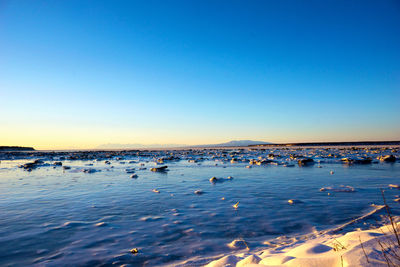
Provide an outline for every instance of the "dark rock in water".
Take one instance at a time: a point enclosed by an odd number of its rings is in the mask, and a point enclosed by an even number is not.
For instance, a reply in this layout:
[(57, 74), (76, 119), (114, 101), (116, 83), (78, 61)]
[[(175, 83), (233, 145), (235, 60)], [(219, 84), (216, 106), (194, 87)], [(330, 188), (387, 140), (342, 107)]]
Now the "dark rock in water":
[(125, 169), (126, 173), (134, 173), (135, 172), (135, 168), (127, 168), (129, 169)]
[(82, 169), (82, 172), (86, 173), (90, 173), (88, 174), (93, 173), (97, 172), (97, 170), (93, 169)]
[(373, 161), (372, 160), (371, 158), (343, 158), (341, 159), (342, 163), (349, 164), (369, 164)]
[(31, 171), (36, 168), (40, 166), (47, 166), (50, 164), (42, 164), (45, 163), (41, 160), (38, 159), (32, 162), (26, 163), (22, 165), (19, 166), (19, 168), (22, 168), (28, 171)]
[(400, 189), (400, 185), (394, 184), (389, 184), (389, 187), (392, 188)]
[(159, 167), (151, 168), (150, 170), (154, 172), (163, 172), (167, 171), (168, 166), (161, 166), (163, 167)]
[(343, 158), (340, 160), (344, 163), (351, 163), (352, 161), (352, 159), (347, 158)]
[(198, 190), (194, 191), (194, 194), (201, 195), (204, 193), (202, 190)]
[(289, 199), (288, 202), (290, 205), (297, 204), (305, 203), (303, 201), (295, 199)]
[(32, 162), (30, 163), (26, 163), (22, 165), (18, 166), (21, 168), (27, 169), (31, 169), (36, 167), (34, 163)]
[(250, 165), (264, 165), (274, 162), (273, 160), (267, 159), (261, 159), (259, 160), (251, 159), (249, 162)]
[(216, 177), (213, 177), (208, 180), (212, 183), (215, 183), (219, 181), (220, 180)]
[(231, 176), (226, 177), (228, 178), (221, 178), (213, 177), (208, 180), (213, 184), (218, 183), (222, 183), (226, 181), (232, 181), (233, 179), (233, 177)]
[(286, 167), (293, 167), (296, 165), (292, 164), (284, 164), (281, 166)]
[(349, 186), (345, 186), (343, 185), (337, 188), (331, 187), (324, 187), (319, 190), (322, 192), (326, 191), (339, 192), (347, 192), (351, 193), (352, 192), (356, 192), (356, 191), (353, 187)]
[(138, 252), (138, 249), (136, 248), (134, 248), (130, 250), (130, 253), (135, 254), (139, 253)]
[(380, 161), (387, 162), (394, 162), (396, 161), (396, 157), (392, 155), (387, 155), (385, 156), (381, 156), (378, 158)]
[(372, 158), (362, 158), (364, 159), (356, 160), (356, 163), (363, 164), (370, 164), (372, 162)]
[(314, 164), (314, 160), (311, 158), (306, 158), (298, 160), (298, 164), (301, 166), (306, 166)]

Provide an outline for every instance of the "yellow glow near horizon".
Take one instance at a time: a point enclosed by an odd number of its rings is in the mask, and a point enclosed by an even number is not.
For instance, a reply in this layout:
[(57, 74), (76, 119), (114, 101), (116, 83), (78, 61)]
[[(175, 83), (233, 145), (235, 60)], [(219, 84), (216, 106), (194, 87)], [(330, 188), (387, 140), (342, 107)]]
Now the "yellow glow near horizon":
[(226, 132), (221, 131), (216, 133), (206, 131), (199, 133), (182, 132), (171, 129), (149, 129), (139, 132), (132, 129), (116, 129), (101, 127), (73, 128), (60, 126), (56, 127), (45, 126), (40, 126), (29, 126), (9, 127), (0, 132), (0, 145), (25, 146), (33, 147), (38, 150), (75, 149), (93, 149), (105, 144), (134, 144), (151, 145), (156, 144), (167, 145), (171, 144), (184, 145), (193, 145), (222, 143), (234, 140), (250, 140), (263, 141), (277, 143), (304, 142), (357, 141), (372, 141), (397, 140), (399, 135), (394, 132), (385, 134), (379, 139), (376, 138), (376, 132), (370, 132), (362, 137), (343, 131), (329, 132), (313, 131), (297, 131), (296, 135), (287, 137), (287, 130), (278, 132), (277, 130), (267, 136), (257, 135), (248, 136), (241, 134), (236, 135), (230, 131)]

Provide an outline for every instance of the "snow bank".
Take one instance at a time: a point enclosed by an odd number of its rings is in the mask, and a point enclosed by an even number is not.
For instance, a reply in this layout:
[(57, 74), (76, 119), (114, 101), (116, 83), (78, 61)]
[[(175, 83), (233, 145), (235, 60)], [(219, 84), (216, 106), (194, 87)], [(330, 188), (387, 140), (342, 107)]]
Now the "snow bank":
[[(336, 231), (327, 231), (321, 235), (309, 240), (299, 242), (283, 249), (268, 249), (254, 253), (245, 253), (225, 256), (206, 265), (208, 267), (249, 266), (285, 266), (308, 267), (318, 267), (322, 266), (326, 267), (355, 266), (387, 266), (387, 262), (382, 251), (382, 245), (385, 249), (390, 247), (400, 254), (400, 246), (397, 245), (397, 241), (390, 224), (374, 229), (361, 231), (361, 230), (352, 231), (345, 234), (332, 234)], [(400, 263), (390, 255), (386, 254), (393, 263)], [(400, 223), (395, 226), (400, 226)]]

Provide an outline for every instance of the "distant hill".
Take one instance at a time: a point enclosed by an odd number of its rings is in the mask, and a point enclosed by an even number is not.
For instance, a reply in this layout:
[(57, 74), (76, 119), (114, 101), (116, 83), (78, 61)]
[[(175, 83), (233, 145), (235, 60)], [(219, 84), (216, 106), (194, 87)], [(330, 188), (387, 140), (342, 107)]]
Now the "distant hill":
[(0, 146), (0, 151), (33, 151), (36, 150), (32, 147), (28, 147), (12, 146)]
[(192, 146), (195, 147), (224, 147), (249, 146), (260, 145), (264, 145), (273, 144), (271, 143), (262, 141), (244, 140), (233, 140), (225, 143), (213, 144), (204, 145)]

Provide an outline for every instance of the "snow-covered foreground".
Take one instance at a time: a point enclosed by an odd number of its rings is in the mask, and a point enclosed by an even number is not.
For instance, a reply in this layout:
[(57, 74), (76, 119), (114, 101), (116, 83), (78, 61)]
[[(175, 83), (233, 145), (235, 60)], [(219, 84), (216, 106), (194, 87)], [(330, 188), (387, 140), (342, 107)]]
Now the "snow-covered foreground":
[[(207, 267), (250, 266), (281, 266), (314, 267), (362, 266), (388, 266), (388, 261), (390, 266), (399, 266), (399, 258), (392, 256), (400, 253), (400, 246), (399, 246), (391, 224), (387, 224), (379, 228), (363, 231), (357, 230), (343, 234), (332, 234), (332, 231), (326, 233), (308, 240), (295, 243), (287, 247), (275, 249), (266, 249), (253, 254), (245, 253), (225, 256), (206, 265)], [(396, 229), (400, 226), (397, 222)], [(381, 252), (385, 249), (386, 253)]]

